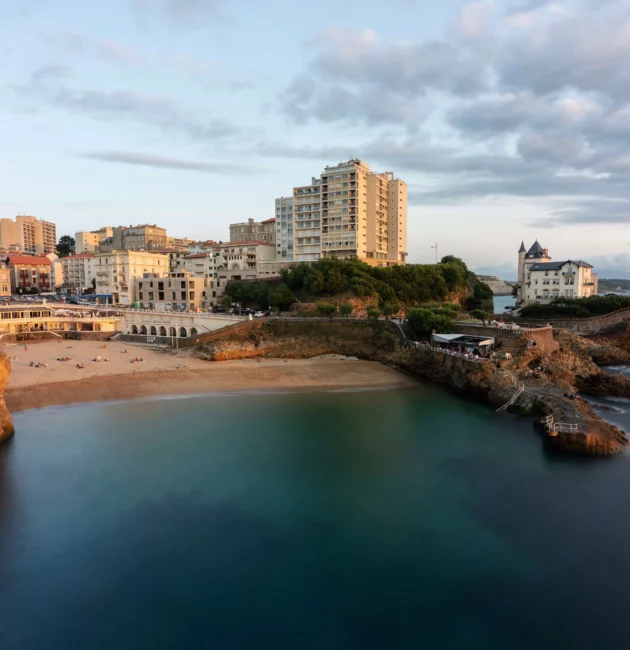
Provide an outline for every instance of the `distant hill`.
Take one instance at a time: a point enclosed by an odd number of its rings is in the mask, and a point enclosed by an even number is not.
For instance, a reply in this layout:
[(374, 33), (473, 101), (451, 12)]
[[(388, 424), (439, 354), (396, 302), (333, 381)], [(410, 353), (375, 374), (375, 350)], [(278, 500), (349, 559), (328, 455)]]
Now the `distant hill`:
[(615, 292), (620, 291), (626, 291), (630, 292), (630, 279), (603, 279), (599, 278), (599, 293)]

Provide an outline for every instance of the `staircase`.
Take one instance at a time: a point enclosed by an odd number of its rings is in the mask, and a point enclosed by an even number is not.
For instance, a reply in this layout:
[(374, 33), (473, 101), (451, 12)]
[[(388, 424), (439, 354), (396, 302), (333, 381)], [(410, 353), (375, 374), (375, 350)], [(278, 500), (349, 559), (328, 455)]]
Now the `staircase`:
[(508, 410), (512, 405), (524, 409), (528, 408), (532, 404), (534, 397), (532, 394), (525, 391), (525, 384), (519, 383), (515, 393), (502, 407), (497, 409), (497, 413), (503, 413)]

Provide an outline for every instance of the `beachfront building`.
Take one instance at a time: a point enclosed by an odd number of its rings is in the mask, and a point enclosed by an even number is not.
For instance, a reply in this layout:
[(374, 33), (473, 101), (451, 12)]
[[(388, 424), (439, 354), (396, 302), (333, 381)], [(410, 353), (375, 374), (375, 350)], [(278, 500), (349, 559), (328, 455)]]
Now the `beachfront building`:
[(528, 251), (522, 243), (518, 253), (518, 304), (522, 306), (529, 304), (546, 303), (560, 298), (573, 299), (589, 297), (597, 294), (598, 288), (598, 276), (592, 272), (593, 266), (582, 260), (569, 260), (553, 262), (547, 249), (543, 248), (537, 240)]
[(140, 277), (134, 279), (137, 300), (144, 309), (154, 309), (158, 311), (196, 311), (206, 306), (205, 299), (206, 279), (200, 276), (194, 276), (191, 272), (181, 271), (171, 272), (164, 276), (156, 274), (147, 273)]
[(194, 241), (188, 238), (182, 238), (172, 237), (168, 236), (167, 239), (167, 248), (175, 250), (182, 252), (188, 252), (190, 245), (194, 243)]
[(123, 321), (121, 317), (109, 314), (104, 316), (94, 312), (89, 312), (55, 309), (42, 305), (8, 305), (0, 307), (0, 339), (5, 340), (11, 335), (20, 340), (27, 340), (41, 338), (57, 338), (61, 337), (72, 338), (90, 337), (104, 333), (113, 333), (122, 329)]
[(0, 248), (6, 250), (16, 250), (27, 253), (43, 255), (56, 252), (56, 224), (32, 216), (18, 215), (14, 221), (10, 219), (0, 219)]
[(96, 280), (96, 293), (100, 295), (111, 295), (113, 304), (132, 305), (136, 300), (134, 278), (141, 277), (146, 273), (164, 276), (170, 271), (170, 260), (167, 254), (127, 250), (117, 250), (115, 251), (95, 254), (93, 261), (93, 269)]
[(82, 293), (87, 289), (91, 289), (95, 287), (93, 281), (95, 278), (93, 265), (94, 253), (84, 253), (61, 258), (63, 277), (63, 288), (72, 290), (78, 293)]
[[(288, 261), (289, 248), (284, 249), (282, 243), (285, 227), (287, 232), (291, 222), (293, 233), (293, 260), (297, 262), (311, 262), (321, 258), (343, 258), (356, 257), (372, 266), (389, 266), (407, 263), (407, 185), (391, 172), (375, 173), (362, 160), (352, 159), (334, 166), (327, 166), (319, 178), (312, 178), (311, 184), (293, 188), (292, 222), (289, 221), (288, 199), (276, 199), (276, 230), (280, 239), (280, 256), (285, 249)], [(283, 206), (287, 217), (278, 227), (278, 214), (282, 219)]]
[(36, 293), (49, 292), (53, 290), (52, 279), (51, 275), (52, 271), (52, 265), (51, 261), (48, 257), (31, 255), (17, 254), (10, 254), (3, 260), (7, 266), (10, 272), (11, 289), (13, 293)]
[(272, 218), (259, 222), (254, 221), (251, 217), (247, 222), (230, 224), (230, 242), (237, 242), (260, 241), (273, 244), (275, 247), (276, 239), (276, 219)]
[(275, 200), (276, 220), (275, 219), (276, 231), (276, 256), (279, 261), (293, 262), (294, 245), (293, 238), (294, 229), (293, 210), (294, 199), (292, 195), (291, 197), (281, 197)]

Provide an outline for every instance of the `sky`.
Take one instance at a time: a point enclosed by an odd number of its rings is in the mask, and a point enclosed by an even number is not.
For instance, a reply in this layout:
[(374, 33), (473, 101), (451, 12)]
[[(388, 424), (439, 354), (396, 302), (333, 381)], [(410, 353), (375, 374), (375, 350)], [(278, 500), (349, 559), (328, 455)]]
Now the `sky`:
[(323, 172), (323, 168), (357, 156), (377, 171), (393, 171), (409, 184), (409, 262), (430, 263), (439, 255), (456, 254), (477, 271), (515, 279), (518, 247), (538, 239), (554, 259), (586, 259), (602, 277), (630, 277), (630, 0), (388, 0), (319, 0), (315, 3), (286, 0), (0, 0), (0, 218), (28, 213), (56, 223), (58, 236), (108, 225), (159, 224), (173, 236), (227, 240), (229, 222), (274, 217), (274, 200)]

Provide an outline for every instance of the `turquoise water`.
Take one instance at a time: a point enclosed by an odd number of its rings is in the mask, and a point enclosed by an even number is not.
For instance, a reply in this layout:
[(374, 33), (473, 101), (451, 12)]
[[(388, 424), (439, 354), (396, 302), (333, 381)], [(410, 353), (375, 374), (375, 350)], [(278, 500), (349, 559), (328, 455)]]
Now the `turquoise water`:
[(494, 309), (494, 313), (499, 314), (503, 314), (507, 306), (516, 306), (516, 298), (512, 296), (494, 296), (493, 299)]
[(400, 650), (435, 649), (600, 649), (629, 647), (630, 635), (626, 620), (630, 586), (630, 464), (627, 455), (591, 462), (549, 456), (528, 422), (501, 415), (438, 390), (421, 386), (401, 391), (217, 396), (52, 408), (17, 414), (15, 439), (0, 449), (0, 649), (13, 650), (317, 649)]

